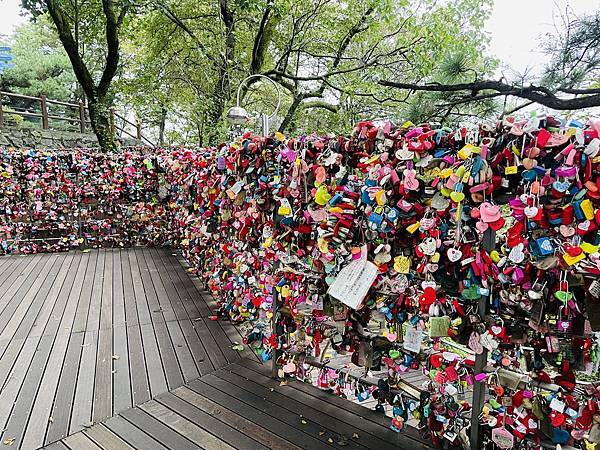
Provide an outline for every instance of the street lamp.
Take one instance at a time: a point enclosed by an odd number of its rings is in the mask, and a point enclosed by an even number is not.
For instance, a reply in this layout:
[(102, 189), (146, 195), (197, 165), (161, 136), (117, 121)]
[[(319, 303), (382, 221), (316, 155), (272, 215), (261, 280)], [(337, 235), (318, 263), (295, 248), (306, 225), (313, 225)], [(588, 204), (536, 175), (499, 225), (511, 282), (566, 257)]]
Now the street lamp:
[(241, 91), (243, 86), (252, 78), (264, 78), (274, 85), (277, 95), (277, 104), (271, 116), (261, 112), (261, 117), (263, 132), (263, 136), (268, 136), (271, 121), (275, 118), (280, 106), (281, 100), (281, 94), (279, 85), (270, 78), (264, 75), (257, 74), (251, 75), (244, 79), (240, 84), (237, 91), (237, 100), (236, 105), (228, 110), (227, 114), (227, 118), (230, 123), (235, 126), (241, 126), (249, 120), (250, 116), (246, 110), (240, 104)]

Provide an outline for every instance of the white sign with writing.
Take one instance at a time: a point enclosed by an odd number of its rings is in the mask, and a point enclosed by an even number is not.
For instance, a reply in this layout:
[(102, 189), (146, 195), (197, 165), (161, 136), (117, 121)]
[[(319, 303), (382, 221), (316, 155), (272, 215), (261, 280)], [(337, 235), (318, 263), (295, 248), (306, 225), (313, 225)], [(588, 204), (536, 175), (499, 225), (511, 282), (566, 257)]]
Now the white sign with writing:
[(359, 259), (351, 262), (339, 272), (335, 280), (328, 289), (328, 294), (353, 309), (359, 309), (371, 286), (377, 277), (378, 269), (376, 265), (364, 259)]

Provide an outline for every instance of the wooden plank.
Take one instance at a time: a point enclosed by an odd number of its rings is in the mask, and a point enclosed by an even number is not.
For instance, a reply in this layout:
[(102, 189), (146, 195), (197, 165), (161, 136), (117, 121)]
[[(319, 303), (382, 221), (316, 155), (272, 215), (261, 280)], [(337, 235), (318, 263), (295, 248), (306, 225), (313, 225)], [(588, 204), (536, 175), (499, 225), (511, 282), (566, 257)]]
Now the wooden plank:
[[(49, 275), (50, 271), (54, 269), (54, 276), (60, 267), (60, 264), (54, 265), (58, 258), (57, 254), (40, 261), (44, 264), (37, 265), (35, 271), (22, 285), (7, 302), (0, 315), (0, 340), (7, 342), (13, 339), (26, 313), (34, 301), (45, 298), (53, 280)], [(6, 347), (0, 346), (0, 365), (3, 358), (2, 357)], [(5, 381), (0, 378), (0, 386)], [(2, 370), (0, 367), (0, 374)]]
[[(200, 448), (184, 436), (178, 433), (163, 422), (163, 420), (170, 423), (177, 423), (181, 418), (171, 411), (161, 406), (162, 410), (159, 415), (161, 420), (139, 408), (133, 408), (126, 411), (120, 415), (127, 420), (164, 445), (169, 448), (180, 450), (196, 450)], [(155, 407), (156, 403), (151, 400), (145, 404), (151, 409)], [(207, 442), (201, 441), (205, 447)]]
[[(418, 437), (418, 433), (408, 432), (399, 435), (389, 430), (389, 420), (387, 425), (384, 420), (381, 424), (376, 424), (368, 420), (365, 420), (365, 416), (381, 416), (379, 414), (361, 407), (362, 409), (355, 412), (349, 412), (347, 406), (350, 401), (346, 400), (338, 405), (324, 401), (296, 388), (297, 383), (288, 384), (287, 386), (281, 386), (279, 382), (245, 367), (241, 365), (233, 365), (228, 368), (234, 373), (247, 378), (252, 382), (260, 385), (270, 392), (271, 388), (275, 392), (286, 396), (280, 399), (285, 402), (294, 401), (300, 402), (306, 405), (312, 405), (321, 411), (348, 424), (352, 427), (359, 429), (374, 436), (376, 440), (380, 438), (396, 445), (407, 437), (413, 440)], [(418, 446), (424, 442), (419, 438), (414, 442), (406, 442), (399, 444), (406, 446)], [(313, 388), (314, 392), (319, 389)], [(360, 415), (356, 414), (360, 411)]]
[(105, 264), (105, 251), (98, 251), (98, 257), (95, 269), (89, 305), (87, 324), (83, 343), (79, 370), (71, 414), (71, 421), (69, 427), (69, 434), (77, 432), (92, 422), (92, 416), (94, 397), (94, 384), (97, 359), (98, 343), (103, 280)]
[(166, 377), (164, 371), (162, 362), (152, 324), (141, 324), (140, 328), (142, 339), (143, 350), (145, 357), (149, 382), (151, 397), (153, 397), (168, 390)]
[[(332, 432), (339, 433), (349, 439), (360, 429), (359, 438), (351, 440), (364, 448), (392, 449), (396, 448), (398, 439), (396, 433), (378, 426), (364, 426), (365, 421), (353, 414), (349, 414), (346, 410), (318, 400), (293, 389), (283, 389), (288, 386), (281, 386), (276, 382), (239, 366), (233, 365), (215, 372), (216, 376), (236, 385), (290, 411), (298, 413), (328, 429)], [(412, 444), (412, 440), (406, 443)]]
[(39, 388), (38, 394), (32, 408), (22, 446), (24, 448), (37, 448), (43, 446), (45, 434), (49, 423), (52, 406), (58, 385), (62, 367), (63, 367), (69, 341), (69, 333), (63, 330), (70, 330), (73, 321), (79, 295), (89, 256), (86, 254), (76, 253), (76, 259), (73, 263), (73, 269), (76, 265), (76, 272), (61, 319), (58, 329), (58, 333)]
[[(0, 430), (3, 429), (13, 404), (33, 357), (33, 353), (39, 339), (33, 339), (17, 338), (11, 337), (6, 343), (4, 354), (0, 358), (0, 400), (2, 403), (0, 406)], [(57, 268), (53, 267), (45, 274), (50, 276), (45, 278), (41, 286), (38, 284), (38, 288), (36, 297), (45, 297), (53, 281), (53, 275), (55, 275), (59, 264), (55, 264)], [(27, 323), (24, 323), (19, 320), (14, 320), (20, 324), (16, 331), (27, 326)], [(58, 259), (51, 257), (48, 261), (50, 265)]]
[[(193, 285), (195, 291), (200, 295), (200, 299), (205, 301), (209, 308), (214, 308), (216, 303), (211, 294), (205, 290), (202, 281), (197, 276), (189, 274), (187, 271), (183, 271), (179, 270)], [(242, 335), (234, 323), (226, 320), (221, 320), (219, 323), (227, 336), (232, 343), (236, 342), (241, 343), (242, 341)], [(260, 362), (259, 356), (254, 353), (249, 347), (245, 346), (245, 349), (241, 352), (241, 356), (247, 358), (254, 359)], [(178, 261), (180, 267), (190, 266), (182, 259)], [(169, 251), (164, 249), (160, 251), (164, 254)]]
[(136, 450), (102, 424), (101, 423), (83, 431), (84, 435), (85, 434), (105, 450)]
[(68, 433), (74, 394), (84, 335), (84, 331), (71, 334), (68, 345), (62, 371), (60, 376), (59, 383), (51, 413), (52, 420), (48, 425), (45, 441), (47, 443), (56, 441), (65, 437)]
[[(184, 284), (174, 272), (174, 257), (165, 261), (166, 272), (174, 287), (191, 322), (181, 321), (182, 331), (190, 347), (190, 349), (201, 374), (206, 374), (212, 372), (216, 366), (221, 367), (227, 363), (216, 342), (202, 319), (200, 319), (200, 314), (195, 305), (190, 299), (186, 290)], [(180, 266), (177, 270), (181, 270)]]
[(164, 288), (158, 291), (156, 286), (162, 286), (156, 270), (152, 271), (149, 266), (144, 249), (135, 250), (138, 258), (144, 288), (149, 307), (153, 313), (152, 315), (154, 330), (164, 371), (169, 389), (173, 389), (183, 384), (183, 376), (165, 322), (169, 318), (175, 319), (175, 318), (167, 299), (162, 300), (162, 304), (158, 302), (161, 295), (165, 295)]
[(170, 320), (179, 320), (190, 319), (187, 312), (184, 307), (180, 297), (176, 290), (172, 280), (169, 276), (165, 262), (161, 257), (161, 252), (154, 248), (146, 249), (146, 258), (150, 259), (152, 264), (152, 270), (155, 270), (160, 278), (164, 289), (165, 298), (168, 299), (170, 306), (175, 316)]
[(126, 325), (126, 314), (123, 281), (123, 275), (122, 270), (120, 249), (115, 249), (111, 251), (112, 261), (112, 305), (113, 309), (112, 314), (112, 325), (117, 326)]
[(152, 296), (156, 298), (156, 305), (160, 310), (165, 321), (174, 321), (181, 318), (176, 315), (172, 304), (171, 303), (165, 287), (162, 282), (159, 272), (153, 260), (154, 253), (149, 249), (142, 248), (138, 250), (138, 260), (143, 259), (144, 263), (139, 262), (142, 269), (142, 273), (148, 276), (146, 279), (152, 280), (155, 295)]
[[(390, 422), (389, 418), (369, 410), (360, 405), (320, 390), (315, 388), (311, 385), (304, 383), (293, 381), (289, 381), (288, 385), (295, 390), (303, 392), (323, 402), (326, 402), (342, 408), (359, 417), (364, 421), (369, 421), (388, 429)], [(259, 374), (270, 376), (270, 372), (268, 368), (252, 360), (241, 360), (238, 365), (248, 368)], [(415, 445), (419, 445), (425, 443), (419, 435), (417, 431), (411, 428), (407, 428), (402, 433), (415, 441)]]
[(164, 313), (160, 305), (155, 291), (153, 287), (148, 267), (141, 249), (134, 247), (133, 251), (136, 257), (140, 275), (145, 293), (145, 297), (151, 320), (154, 323), (165, 321)]
[[(40, 258), (28, 257), (24, 257), (22, 258), (0, 258), (2, 262), (0, 269), (0, 292), (5, 293), (17, 282), (19, 281), (19, 276), (31, 266), (35, 266)], [(2, 304), (2, 300), (0, 300), (0, 304)]]
[[(49, 318), (52, 312), (61, 317), (64, 312), (66, 302), (69, 296), (76, 273), (76, 266), (71, 270), (75, 255), (71, 253), (64, 258), (62, 266), (50, 291), (41, 312), (37, 324), (40, 328), (36, 331), (32, 327), (32, 334), (27, 338), (39, 342), (36, 351), (15, 402), (15, 406), (5, 428), (5, 435), (18, 436), (23, 441), (26, 428), (33, 408), (36, 403), (36, 399), (48, 362), (51, 357), (60, 323), (56, 321), (50, 321)], [(47, 424), (47, 420), (42, 427), (33, 426), (29, 434), (36, 432), (36, 438), (38, 442), (43, 442)], [(50, 306), (53, 310), (47, 310)]]
[[(234, 448), (247, 448), (266, 449), (268, 448), (233, 427), (223, 422), (199, 409), (171, 393), (167, 393), (155, 398), (156, 402), (150, 402), (140, 407), (144, 410), (169, 424), (177, 431), (195, 442), (205, 442), (205, 435), (209, 433), (210, 438), (225, 442)], [(173, 415), (169, 413), (172, 409), (178, 416), (173, 421)]]
[[(112, 251), (113, 265), (112, 284), (113, 298), (113, 328), (112, 332), (113, 356), (112, 366), (113, 366), (112, 378), (113, 388), (112, 411), (113, 415), (126, 409), (132, 407), (131, 376), (129, 368), (128, 341), (126, 321), (126, 312), (123, 283), (123, 279), (120, 248)], [(130, 299), (134, 305), (133, 299)]]
[(142, 344), (141, 331), (138, 322), (136, 302), (130, 262), (128, 250), (121, 250), (121, 268), (123, 275), (123, 286), (127, 327), (126, 331), (127, 337), (127, 345), (129, 366), (131, 381), (131, 401), (133, 405), (142, 403), (150, 399), (150, 390), (145, 358)]
[(69, 436), (63, 440), (63, 443), (67, 445), (70, 449), (75, 450), (102, 450), (102, 448), (96, 444), (96, 443), (83, 433), (76, 433)]
[(44, 450), (71, 450), (66, 445), (61, 442), (63, 441), (58, 441), (51, 444), (46, 447), (44, 447)]
[[(223, 353), (222, 345), (211, 332), (208, 325), (211, 321), (208, 319), (203, 318), (194, 301), (192, 300), (193, 294), (191, 294), (189, 289), (193, 290), (193, 286), (189, 286), (189, 279), (185, 282), (185, 278), (180, 277), (179, 272), (182, 268), (175, 269), (166, 270), (171, 278), (183, 302), (185, 308), (189, 316), (193, 321), (193, 325), (205, 350), (205, 353), (211, 361), (211, 365), (215, 368), (219, 368), (226, 365), (227, 361)], [(174, 262), (171, 259), (171, 264)]]
[(83, 340), (80, 360), (75, 389), (75, 393), (72, 406), (71, 415), (68, 434), (72, 434), (92, 424), (92, 417), (94, 382), (96, 351), (98, 343), (98, 331), (85, 331), (83, 334)]
[[(294, 425), (289, 424), (286, 419), (290, 415), (280, 414), (279, 410), (261, 399), (253, 398), (244, 395), (238, 396), (235, 387), (228, 386), (226, 391), (213, 386), (215, 377), (208, 375), (199, 380), (193, 381), (187, 385), (197, 393), (218, 403), (222, 406), (248, 419), (257, 424), (305, 449), (326, 448), (332, 448), (327, 442), (320, 440), (318, 434), (320, 428), (313, 425), (309, 431), (301, 422), (301, 418), (296, 415), (293, 420)], [(210, 385), (205, 381), (211, 381)], [(301, 425), (304, 429), (298, 429)]]
[(168, 450), (166, 447), (120, 416), (109, 419), (103, 424), (114, 433), (133, 447), (139, 449)]
[(128, 334), (129, 330), (125, 325), (117, 326), (112, 330), (113, 334), (113, 355), (111, 355), (113, 368), (111, 376), (113, 385), (112, 410), (113, 415), (132, 407), (132, 400), (131, 375), (129, 366), (128, 341)]
[(112, 251), (104, 250), (105, 262), (103, 274), (101, 293), (100, 320), (100, 324), (98, 334), (98, 346), (96, 358), (95, 383), (94, 386), (94, 400), (92, 414), (92, 421), (95, 423), (104, 420), (112, 415), (113, 389), (112, 383), (113, 379), (113, 344), (113, 264)]
[(2, 291), (2, 295), (0, 295), (0, 311), (2, 311), (8, 303), (12, 297), (16, 294), (19, 289), (25, 289), (20, 295), (24, 295), (30, 287), (27, 285), (23, 287), (23, 283), (27, 280), (30, 284), (30, 275), (38, 266), (39, 268), (31, 278), (34, 279), (37, 275), (49, 257), (43, 258), (42, 255), (37, 255), (33, 257), (20, 259), (21, 263), (12, 270), (7, 270), (5, 274), (7, 283), (6, 289)]
[[(182, 330), (181, 324), (186, 322), (190, 323), (190, 319), (176, 290), (156, 249), (149, 249), (146, 253), (146, 258), (151, 259), (154, 270), (157, 276), (154, 278), (156, 287), (158, 282), (163, 287), (162, 291), (172, 306), (175, 315), (176, 321), (167, 321), (167, 326), (183, 376), (184, 381), (189, 381), (200, 376), (199, 368), (196, 364), (188, 342)], [(196, 342), (192, 341), (193, 345)]]
[[(173, 394), (189, 403), (193, 408), (202, 410), (209, 415), (232, 427), (258, 442), (273, 450), (296, 450), (300, 448), (289, 441), (274, 434), (265, 427), (258, 425), (244, 417), (239, 415), (203, 396), (185, 386), (172, 391)], [(191, 415), (185, 414), (195, 423), (201, 422)], [(161, 401), (162, 397), (161, 395), (156, 400)], [(178, 408), (179, 412), (182, 409)]]
[(132, 280), (133, 290), (135, 300), (138, 322), (140, 325), (152, 323), (150, 312), (144, 291), (144, 289), (139, 266), (135, 251), (133, 248), (128, 250), (127, 254), (130, 267), (130, 272)]
[(125, 323), (129, 326), (138, 324), (138, 319), (136, 303), (133, 285), (131, 270), (128, 253), (128, 250), (124, 249), (119, 251), (121, 264), (120, 271), (122, 276), (123, 292), (123, 299), (125, 307)]
[(89, 260), (77, 309), (75, 318), (71, 332), (76, 333), (85, 331), (87, 327), (88, 315), (90, 302), (96, 269), (98, 263), (99, 251), (93, 251), (89, 253), (90, 255), (90, 260)]

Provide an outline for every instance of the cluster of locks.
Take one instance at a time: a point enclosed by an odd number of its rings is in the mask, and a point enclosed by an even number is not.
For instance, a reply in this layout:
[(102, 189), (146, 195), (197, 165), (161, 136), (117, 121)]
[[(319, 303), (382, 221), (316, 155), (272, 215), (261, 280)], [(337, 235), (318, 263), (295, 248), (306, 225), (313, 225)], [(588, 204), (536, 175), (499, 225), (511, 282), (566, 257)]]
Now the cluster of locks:
[(160, 244), (164, 226), (164, 207), (156, 201), (159, 175), (154, 169), (153, 156), (145, 156), (140, 152), (128, 152), (110, 155), (83, 150), (63, 151), (41, 151), (0, 148), (0, 254), (44, 252), (103, 246), (119, 246), (137, 244)]
[[(378, 409), (392, 413), (392, 430), (401, 431), (412, 419), (426, 436), (448, 447), (468, 446), (467, 419), (476, 414), (489, 442), (503, 448), (575, 443), (593, 449), (600, 440), (600, 393), (593, 381), (598, 362), (595, 331), (600, 331), (600, 123), (561, 122), (553, 117), (533, 117), (452, 129), (426, 124), (358, 123), (349, 139), (311, 136), (287, 140), (278, 133), (269, 139), (247, 135), (218, 148), (153, 150), (151, 157), (133, 153), (109, 157), (87, 173), (107, 181), (99, 196), (139, 201), (146, 210), (128, 224), (150, 244), (165, 243), (178, 247), (218, 300), (220, 314), (240, 323), (246, 330), (244, 342), (266, 361), (276, 357), (282, 375), (307, 379), (307, 367), (296, 354), (327, 361), (333, 356), (344, 356), (367, 373), (383, 370), (388, 376), (369, 388), (330, 368), (312, 372), (315, 385), (358, 401), (376, 397)], [(24, 184), (30, 197), (37, 182), (27, 178), (31, 165), (25, 154), (20, 168), (11, 167), (5, 156), (3, 178)], [(430, 378), (411, 399), (397, 392), (404, 373), (419, 370)], [(472, 411), (464, 393), (479, 382), (488, 385), (486, 403), (481, 411)], [(80, 205), (85, 185), (79, 182), (75, 191), (66, 190), (63, 196), (76, 195)], [(15, 209), (22, 194), (4, 203), (4, 214)], [(476, 355), (486, 355), (485, 368), (475, 371)], [(65, 175), (61, 184), (74, 183)]]

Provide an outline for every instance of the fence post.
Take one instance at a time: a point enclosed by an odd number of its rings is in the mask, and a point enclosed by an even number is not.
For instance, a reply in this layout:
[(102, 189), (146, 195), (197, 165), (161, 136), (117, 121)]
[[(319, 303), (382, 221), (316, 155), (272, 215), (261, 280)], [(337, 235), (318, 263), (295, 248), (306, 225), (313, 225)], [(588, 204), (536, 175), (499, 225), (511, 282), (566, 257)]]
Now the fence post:
[(142, 137), (142, 125), (140, 120), (139, 117), (136, 121), (136, 134), (137, 140), (141, 141)]
[(42, 95), (40, 99), (41, 106), (42, 120), (42, 128), (45, 129), (45, 130), (49, 128), (48, 119), (48, 111), (46, 97), (45, 95)]
[[(477, 450), (482, 448), (482, 428), (479, 422), (479, 415), (483, 407), (485, 400), (487, 385), (483, 382), (475, 381), (473, 388), (473, 397), (471, 415), (470, 446), (472, 450)], [(483, 249), (489, 253), (494, 249), (496, 233), (490, 228), (484, 232), (482, 242)], [(481, 296), (479, 300), (478, 308), (478, 312), (484, 322), (486, 319), (488, 304), (492, 298), (493, 284), (489, 287), (490, 292), (488, 296)], [(487, 364), (488, 353), (485, 349), (481, 354), (477, 354), (475, 359), (474, 374), (482, 373), (484, 368)]]
[(3, 108), (2, 97), (0, 94), (0, 128), (4, 127), (3, 126)]
[(80, 127), (80, 131), (82, 134), (85, 133), (85, 110), (84, 106), (82, 102), (79, 102), (79, 113)]

